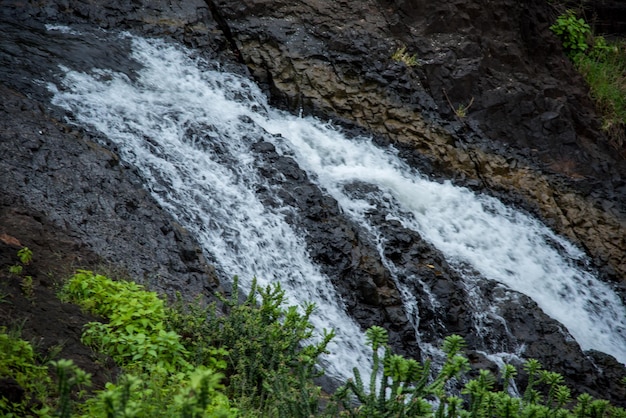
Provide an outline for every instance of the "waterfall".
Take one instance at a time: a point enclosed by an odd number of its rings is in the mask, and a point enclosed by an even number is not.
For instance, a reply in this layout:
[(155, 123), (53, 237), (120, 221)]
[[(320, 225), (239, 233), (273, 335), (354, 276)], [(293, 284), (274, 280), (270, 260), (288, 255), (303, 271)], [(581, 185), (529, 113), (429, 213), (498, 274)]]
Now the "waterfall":
[[(64, 77), (56, 84), (50, 84), (54, 103), (70, 111), (74, 122), (102, 133), (114, 144), (123, 159), (137, 168), (154, 198), (196, 237), (224, 277), (238, 275), (245, 289), (256, 276), (261, 285), (280, 281), (292, 303), (314, 302), (318, 307), (312, 321), (318, 330), (333, 327), (337, 332), (327, 363), (327, 374), (341, 378), (350, 376), (355, 365), (366, 375), (369, 356), (361, 330), (346, 312), (328, 277), (309, 259), (303, 235), (286, 221), (290, 209), (266, 207), (255, 192), (260, 187), (272, 188), (258, 172), (251, 146), (260, 138), (274, 144), (279, 153), (292, 156), (324, 192), (334, 197), (346, 215), (374, 235), (381, 235), (380, 228), (369, 220), (368, 213), (373, 207), (385, 211), (387, 219), (399, 221), (404, 227), (415, 231), (441, 251), (452, 266), (462, 272), (467, 264), (486, 278), (532, 298), (545, 313), (561, 323), (584, 349), (595, 349), (612, 355), (626, 365), (626, 314), (621, 301), (609, 287), (580, 266), (586, 255), (537, 220), (494, 199), (445, 182), (433, 182), (404, 163), (392, 149), (376, 147), (368, 137), (349, 138), (330, 124), (313, 118), (299, 117), (271, 108), (257, 86), (246, 78), (223, 71), (180, 46), (124, 34), (132, 43), (132, 56), (143, 68), (128, 74), (95, 68), (82, 72), (62, 67)], [(419, 315), (416, 299), (401, 286), (408, 312)], [(352, 193), (349, 186), (358, 182), (370, 185), (363, 193)]]

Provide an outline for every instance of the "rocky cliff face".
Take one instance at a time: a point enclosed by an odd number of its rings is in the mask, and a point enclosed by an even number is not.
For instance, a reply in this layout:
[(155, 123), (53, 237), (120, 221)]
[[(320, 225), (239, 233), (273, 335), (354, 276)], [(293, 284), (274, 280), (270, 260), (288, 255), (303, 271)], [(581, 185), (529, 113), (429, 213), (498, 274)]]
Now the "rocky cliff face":
[[(74, 54), (77, 65), (91, 66), (97, 63), (81, 61), (81, 50), (55, 50), (52, 45), (39, 49), (32, 45), (45, 45), (44, 24), (89, 24), (108, 29), (130, 29), (148, 35), (173, 37), (240, 72), (249, 71), (278, 106), (334, 119), (350, 129), (374, 135), (379, 142), (396, 144), (405, 158), (425, 173), (490, 193), (539, 216), (558, 231), (586, 249), (606, 279), (626, 289), (626, 162), (621, 154), (606, 143), (584, 85), (548, 28), (556, 14), (545, 1), (483, 1), (366, 0), (357, 2), (326, 0), (302, 2), (255, 0), (104, 2), (74, 0), (46, 2), (44, 8), (33, 2), (9, 1), (0, 13), (3, 35), (0, 45), (0, 90), (2, 94), (1, 167), (3, 177), (2, 207), (34, 214), (104, 260), (115, 263), (162, 291), (184, 290), (188, 294), (214, 291), (217, 279), (192, 238), (167, 217), (141, 188), (140, 179), (111, 151), (95, 145), (91, 135), (64, 124), (60, 111), (49, 107), (45, 91), (31, 80), (53, 70), (37, 58), (46, 54)], [(310, 242), (312, 256), (325, 265), (356, 318), (364, 327), (380, 322), (392, 329), (395, 346), (410, 355), (419, 356), (409, 335), (410, 328), (397, 291), (371, 247), (335, 208), (288, 159), (280, 159), (270, 147), (260, 144), (258, 152), (270, 167), (301, 181), (285, 187), (285, 196), (300, 213), (295, 222), (306, 222), (316, 228), (317, 237)], [(626, 371), (606, 355), (584, 353), (530, 301), (523, 298), (500, 313), (516, 326), (505, 347), (527, 340), (527, 354), (565, 374), (577, 387), (617, 401), (626, 397), (617, 383)], [(463, 303), (466, 295), (440, 253), (401, 226), (389, 223), (387, 227), (397, 239), (387, 245), (386, 256), (423, 278), (446, 305), (442, 308), (425, 307), (419, 331), (435, 335), (443, 330), (468, 334), (473, 322)], [(100, 65), (123, 65), (105, 45), (92, 46), (102, 52)], [(34, 237), (23, 236), (6, 217), (1, 230), (26, 242)], [(402, 47), (418, 64), (411, 66), (391, 58)], [(425, 265), (437, 266), (438, 275)]]
[[(544, 0), (531, 2), (497, 1), (486, 5), (463, 1), (435, 4), (423, 1), (391, 2), (359, 2), (315, 1), (302, 5), (274, 2), (270, 8), (261, 1), (218, 2), (220, 12), (228, 22), (235, 44), (257, 80), (266, 84), (276, 103), (294, 109), (300, 107), (314, 113), (335, 115), (381, 135), (402, 146), (419, 151), (426, 164), (464, 183), (520, 198), (526, 207), (552, 222), (557, 230), (587, 248), (614, 281), (621, 281), (626, 272), (624, 216), (625, 160), (604, 139), (583, 82), (564, 56), (549, 28), (554, 14)], [(390, 58), (401, 47), (417, 57), (418, 66), (411, 67)], [(459, 119), (457, 112), (467, 106), (467, 116)]]

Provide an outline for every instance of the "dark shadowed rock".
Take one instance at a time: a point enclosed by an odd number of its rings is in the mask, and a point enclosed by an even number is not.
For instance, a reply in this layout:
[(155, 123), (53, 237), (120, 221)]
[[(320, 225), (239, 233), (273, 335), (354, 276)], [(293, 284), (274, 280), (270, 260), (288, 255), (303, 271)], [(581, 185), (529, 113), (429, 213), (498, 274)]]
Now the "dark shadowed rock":
[[(558, 39), (548, 30), (556, 14), (544, 0), (521, 2), (500, 0), (486, 7), (478, 2), (378, 1), (351, 2), (322, 0), (297, 5), (290, 2), (238, 1), (221, 0), (216, 3), (229, 26), (244, 61), (277, 105), (316, 114), (333, 115), (340, 120), (348, 120), (401, 146), (420, 152), (430, 167), (467, 185), (479, 180), (483, 188), (509, 196), (549, 222), (559, 232), (587, 249), (612, 280), (622, 280), (626, 273), (625, 187), (626, 161), (606, 142), (583, 80), (564, 55)], [(390, 58), (401, 46), (416, 57), (419, 65), (411, 67)], [(582, 225), (569, 219), (569, 214), (582, 213), (591, 223)], [(468, 107), (465, 118), (455, 115), (462, 107)]]
[[(0, 123), (0, 172), (5, 187), (0, 197), (0, 207), (25, 207), (43, 214), (47, 221), (67, 231), (68, 235), (89, 248), (103, 259), (126, 269), (129, 275), (157, 290), (171, 294), (177, 290), (189, 295), (215, 291), (217, 278), (204, 260), (199, 247), (188, 233), (161, 210), (142, 187), (141, 182), (132, 169), (124, 165), (115, 154), (95, 144), (87, 134), (63, 124), (45, 112), (39, 103), (31, 100), (21, 93), (0, 84), (2, 104)], [(34, 237), (18, 237), (27, 246)]]
[(419, 349), (415, 340), (415, 333), (403, 310), (402, 299), (388, 271), (384, 266), (376, 248), (366, 233), (359, 230), (355, 223), (342, 214), (336, 201), (322, 192), (297, 165), (292, 158), (279, 155), (272, 144), (261, 141), (253, 146), (260, 159), (260, 172), (269, 180), (273, 190), (259, 190), (260, 195), (272, 201), (274, 195), (280, 197), (280, 208), (290, 207), (295, 209), (288, 217), (288, 221), (298, 229), (306, 231), (305, 237), (309, 254), (314, 261), (320, 265), (322, 272), (331, 278), (349, 313), (365, 329), (375, 325), (383, 326), (389, 330), (391, 340), (398, 351), (414, 358), (419, 358)]
[[(378, 142), (395, 144), (407, 161), (428, 173), (479, 189), (526, 209), (587, 250), (606, 278), (623, 284), (626, 278), (626, 161), (605, 140), (584, 83), (563, 54), (558, 41), (548, 29), (556, 14), (544, 0), (483, 2), (462, 0), (443, 2), (420, 0), (315, 0), (301, 3), (261, 0), (111, 1), (65, 0), (42, 2), (7, 0), (0, 9), (0, 141), (1, 215), (10, 217), (29, 216), (59, 234), (52, 236), (27, 230), (20, 235), (19, 224), (1, 223), (7, 232), (24, 243), (53, 248), (57, 239), (65, 243), (60, 255), (68, 257), (76, 250), (79, 265), (113, 264), (150, 287), (169, 294), (180, 289), (187, 296), (212, 293), (218, 285), (216, 276), (204, 258), (194, 238), (163, 212), (143, 189), (137, 172), (117, 157), (115, 148), (99, 146), (92, 134), (63, 123), (62, 113), (49, 106), (47, 90), (35, 80), (45, 80), (58, 69), (50, 67), (48, 56), (62, 57), (71, 68), (98, 66), (123, 71), (131, 78), (136, 64), (125, 59), (125, 43), (110, 44), (96, 37), (78, 43), (46, 31), (45, 24), (135, 31), (144, 35), (173, 37), (231, 69), (252, 74), (279, 107), (334, 119), (352, 129), (374, 135)], [(307, 251), (333, 281), (351, 313), (363, 328), (379, 323), (390, 329), (394, 349), (417, 358), (414, 327), (431, 342), (452, 331), (466, 336), (475, 362), (496, 369), (482, 350), (494, 353), (505, 351), (540, 359), (546, 366), (560, 372), (576, 387), (623, 404), (625, 396), (618, 383), (625, 373), (623, 366), (604, 354), (582, 352), (567, 333), (528, 299), (476, 275), (474, 288), (461, 284), (459, 268), (452, 269), (440, 253), (415, 234), (373, 210), (371, 215), (385, 233), (384, 256), (404, 274), (395, 281), (366, 231), (360, 231), (288, 156), (279, 156), (270, 144), (259, 142), (255, 149), (262, 164), (258, 170), (277, 190), (257, 192), (271, 205), (292, 207), (289, 221), (307, 231)], [(420, 320), (404, 310), (399, 293), (402, 286), (417, 298)], [(401, 47), (418, 62), (415, 67), (391, 58)]]

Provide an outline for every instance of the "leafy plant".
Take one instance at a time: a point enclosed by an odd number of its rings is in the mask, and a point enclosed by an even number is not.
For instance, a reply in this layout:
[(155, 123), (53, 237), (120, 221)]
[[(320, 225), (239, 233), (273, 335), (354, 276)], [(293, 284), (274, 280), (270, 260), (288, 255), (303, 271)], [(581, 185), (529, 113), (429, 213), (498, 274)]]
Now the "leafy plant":
[[(351, 416), (363, 417), (368, 416), (384, 417), (393, 416), (432, 416), (432, 407), (426, 398), (432, 395), (441, 400), (436, 415), (446, 411), (459, 411), (463, 402), (459, 398), (445, 396), (444, 388), (447, 383), (469, 369), (469, 361), (458, 353), (463, 346), (463, 339), (455, 334), (444, 339), (443, 350), (446, 354), (446, 361), (437, 377), (429, 382), (431, 371), (431, 363), (427, 360), (423, 365), (414, 360), (391, 353), (387, 340), (387, 332), (383, 328), (375, 326), (366, 331), (366, 338), (373, 351), (372, 362), (373, 366), (369, 386), (365, 386), (358, 369), (354, 368), (354, 379), (349, 380), (335, 395), (344, 410), (348, 411)], [(357, 408), (352, 407), (354, 399), (360, 404)], [(379, 352), (380, 348), (385, 352), (381, 360)]]
[(21, 263), (24, 265), (29, 265), (32, 260), (33, 252), (27, 247), (22, 247), (17, 253)]
[(177, 333), (166, 329), (164, 302), (154, 292), (144, 291), (143, 287), (133, 282), (123, 281), (114, 281), (104, 276), (95, 274), (89, 271), (79, 270), (64, 286), (62, 296), (95, 314), (106, 316), (108, 323), (94, 322), (87, 324), (83, 336), (83, 342), (112, 357), (119, 365), (126, 366), (141, 364), (146, 368), (157, 364), (172, 373), (181, 370), (189, 370), (193, 367), (185, 359), (187, 353)]
[(567, 10), (566, 12), (558, 17), (556, 21), (550, 28), (561, 40), (568, 54), (572, 57), (580, 53), (584, 53), (589, 47), (588, 41), (591, 36), (591, 29), (584, 19), (577, 17), (575, 12), (572, 10)]
[(107, 383), (105, 389), (89, 400), (80, 408), (82, 412), (81, 416), (86, 418), (131, 417), (139, 418), (168, 417), (194, 418), (209, 417), (230, 417), (236, 415), (236, 410), (230, 407), (229, 399), (223, 394), (222, 375), (204, 367), (199, 367), (194, 370), (171, 375), (163, 370), (155, 370), (138, 374), (125, 374), (121, 376), (117, 383)]
[(610, 144), (615, 148), (623, 152), (623, 148), (626, 143), (626, 48), (624, 42), (607, 42), (603, 36), (594, 36), (589, 25), (572, 10), (567, 10), (564, 14), (560, 15), (550, 28), (562, 41), (568, 55), (572, 60), (589, 85), (592, 97), (603, 120), (602, 128), (609, 139)]
[(417, 55), (415, 54), (412, 55), (407, 52), (406, 46), (402, 46), (393, 53), (391, 58), (395, 61), (403, 63), (409, 67), (413, 67), (418, 65)]
[(334, 333), (325, 331), (318, 343), (311, 343), (313, 328), (309, 320), (315, 306), (284, 307), (285, 295), (279, 285), (258, 288), (255, 282), (248, 297), (240, 298), (237, 279), (230, 298), (220, 297), (226, 313), (219, 311), (214, 303), (207, 306), (178, 304), (168, 308), (157, 295), (131, 282), (115, 281), (88, 271), (78, 271), (64, 287), (63, 295), (95, 313), (106, 316), (110, 322), (87, 328), (96, 349), (103, 349), (118, 361), (124, 372), (116, 383), (108, 382), (104, 389), (85, 401), (79, 396), (90, 377), (69, 361), (61, 360), (50, 363), (56, 370), (58, 384), (56, 393), (50, 391), (51, 382), (45, 366), (37, 366), (29, 344), (0, 332), (0, 349), (8, 355), (0, 358), (0, 377), (13, 377), (29, 394), (17, 403), (0, 396), (0, 413), (7, 417), (36, 415), (42, 417), (72, 417), (177, 417), (190, 418), (213, 417), (422, 417), (445, 418), (490, 417), (625, 418), (626, 411), (584, 394), (574, 400), (561, 375), (543, 369), (535, 359), (524, 364), (527, 384), (522, 397), (511, 396), (507, 390), (517, 376), (517, 369), (506, 364), (501, 371), (502, 390), (497, 390), (496, 377), (486, 370), (480, 370), (475, 378), (468, 379), (469, 362), (462, 353), (465, 343), (461, 337), (454, 335), (444, 338), (441, 350), (445, 358), (441, 367), (434, 371), (429, 359), (422, 363), (391, 353), (386, 330), (374, 326), (366, 332), (367, 342), (372, 349), (372, 375), (366, 383), (358, 372), (323, 403), (321, 389), (313, 380), (323, 373), (316, 364)]
[(181, 336), (167, 327), (164, 301), (155, 293), (144, 290), (142, 286), (126, 281), (115, 281), (89, 271), (80, 270), (66, 283), (62, 291), (62, 297), (79, 305), (93, 313), (105, 316), (109, 323), (92, 322), (86, 325), (82, 340), (99, 351), (111, 356), (126, 371), (117, 384), (107, 383), (106, 388), (96, 397), (88, 400), (83, 407), (86, 417), (125, 417), (182, 416), (186, 417), (227, 416), (231, 414), (228, 399), (221, 392), (223, 375), (217, 372), (215, 368), (224, 368), (219, 361), (205, 357), (201, 359), (210, 365), (191, 363), (189, 353), (181, 342)]
[(473, 96), (470, 101), (467, 105), (460, 104), (454, 111), (455, 115), (459, 118), (465, 118), (469, 109), (472, 105), (474, 101), (474, 100)]
[(82, 387), (91, 385), (91, 375), (85, 372), (74, 364), (72, 360), (63, 359), (50, 363), (56, 370), (58, 385), (58, 408), (57, 415), (61, 418), (70, 418), (72, 414), (72, 404), (70, 395), (74, 389), (78, 388), (80, 390)]
[[(20, 261), (20, 264), (16, 264), (9, 267), (9, 273), (17, 276), (21, 276), (23, 271), (24, 266), (28, 265), (32, 260), (33, 252), (27, 247), (23, 247), (16, 253)], [(21, 278), (21, 287), (24, 294), (28, 299), (32, 299), (34, 297), (34, 293), (33, 280), (32, 276), (26, 275)]]
[(18, 264), (14, 264), (16, 265), (9, 266), (9, 273), (16, 275), (21, 275), (21, 274), (23, 270), (23, 266)]
[(594, 46), (590, 54), (579, 54), (574, 59), (574, 63), (589, 85), (591, 95), (599, 112), (603, 118), (603, 128), (615, 148), (622, 149), (626, 141), (626, 44), (622, 43), (609, 44), (601, 37), (596, 37)]
[[(227, 351), (225, 373), (229, 382), (225, 391), (241, 410), (256, 411), (263, 416), (288, 417), (308, 417), (317, 412), (320, 389), (312, 380), (323, 373), (316, 364), (319, 356), (326, 352), (326, 347), (333, 336), (334, 332), (325, 332), (318, 343), (311, 343), (314, 328), (308, 319), (315, 308), (312, 304), (304, 306), (301, 312), (296, 306), (284, 307), (285, 295), (279, 284), (260, 288), (254, 281), (247, 297), (241, 303), (237, 277), (235, 278), (231, 298), (220, 297), (227, 315), (220, 314), (212, 304), (199, 316), (207, 320), (188, 319), (188, 314), (169, 314), (174, 327), (183, 330), (183, 335), (198, 335), (200, 347), (205, 347), (211, 344), (216, 348)], [(198, 318), (197, 311), (192, 311), (194, 317)]]
[(21, 399), (10, 400), (5, 394), (0, 394), (0, 414), (4, 417), (22, 417), (32, 413), (40, 415), (45, 415), (48, 409), (44, 406), (37, 407), (38, 400), (46, 398), (51, 381), (48, 375), (47, 367), (37, 364), (34, 351), (31, 344), (7, 332), (6, 328), (0, 327), (0, 374), (0, 378), (13, 380), (24, 391)]
[(467, 105), (461, 104), (460, 104), (456, 107), (454, 107), (447, 93), (446, 89), (442, 89), (442, 91), (450, 107), (454, 113), (457, 117), (457, 118), (462, 119), (466, 117), (468, 112), (474, 101), (474, 97), (472, 97)]
[[(532, 359), (525, 363), (524, 368), (528, 375), (528, 382), (522, 397), (512, 396), (506, 391), (518, 372), (512, 365), (505, 365), (501, 370), (502, 390), (496, 390), (496, 379), (489, 370), (479, 370), (476, 378), (468, 379), (463, 375), (469, 368), (469, 362), (461, 353), (465, 343), (461, 337), (454, 335), (445, 338), (441, 349), (446, 355), (445, 363), (436, 373), (428, 360), (422, 365), (391, 353), (387, 343), (386, 330), (372, 326), (366, 333), (368, 343), (373, 350), (372, 373), (368, 387), (364, 384), (358, 371), (354, 370), (354, 377), (335, 393), (335, 398), (340, 404), (343, 415), (357, 418), (382, 417), (477, 418), (487, 417), (508, 418), (577, 418), (626, 417), (626, 410), (609, 405), (607, 401), (594, 399), (588, 395), (581, 395), (573, 402), (569, 388), (562, 384), (564, 379), (560, 374), (544, 370), (536, 360)], [(379, 350), (384, 350), (384, 357), (380, 358)], [(467, 381), (459, 390), (462, 380)]]
[(33, 299), (34, 297), (34, 290), (33, 277), (29, 275), (23, 277), (21, 283), (21, 287), (22, 291), (27, 299)]

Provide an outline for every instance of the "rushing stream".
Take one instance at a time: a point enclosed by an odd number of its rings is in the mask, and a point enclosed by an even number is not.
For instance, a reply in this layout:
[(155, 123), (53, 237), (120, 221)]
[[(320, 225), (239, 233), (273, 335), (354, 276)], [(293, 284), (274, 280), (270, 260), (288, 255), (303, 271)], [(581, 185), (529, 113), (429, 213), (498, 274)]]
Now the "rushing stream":
[[(132, 58), (143, 66), (128, 74), (95, 68), (78, 71), (63, 67), (63, 79), (49, 87), (54, 94), (53, 103), (70, 111), (76, 123), (103, 133), (116, 146), (124, 160), (137, 167), (154, 197), (198, 238), (224, 278), (238, 275), (246, 288), (255, 276), (261, 284), (279, 281), (293, 303), (315, 302), (318, 307), (313, 321), (318, 330), (332, 327), (338, 331), (327, 366), (329, 375), (347, 377), (354, 366), (367, 368), (368, 354), (363, 343), (363, 335), (356, 323), (348, 316), (328, 277), (310, 260), (303, 235), (285, 220), (291, 209), (268, 208), (258, 196), (258, 188), (272, 188), (259, 172), (251, 147), (260, 138), (274, 144), (279, 153), (291, 156), (326, 193), (338, 201), (342, 211), (376, 239), (384, 240), (379, 225), (372, 223), (368, 214), (372, 208), (385, 211), (388, 220), (397, 220), (406, 228), (416, 231), (443, 253), (450, 264), (462, 272), (467, 265), (480, 275), (532, 298), (546, 314), (560, 322), (584, 349), (595, 349), (612, 355), (626, 365), (626, 315), (619, 299), (610, 288), (584, 269), (584, 254), (536, 220), (493, 199), (447, 183), (430, 181), (398, 158), (393, 150), (377, 147), (367, 138), (349, 138), (332, 126), (315, 119), (299, 117), (270, 108), (257, 86), (247, 79), (220, 70), (181, 47), (159, 41), (124, 35), (132, 40)], [(419, 305), (404, 288), (406, 310), (419, 316)], [(357, 194), (350, 185), (358, 183), (370, 185)]]

